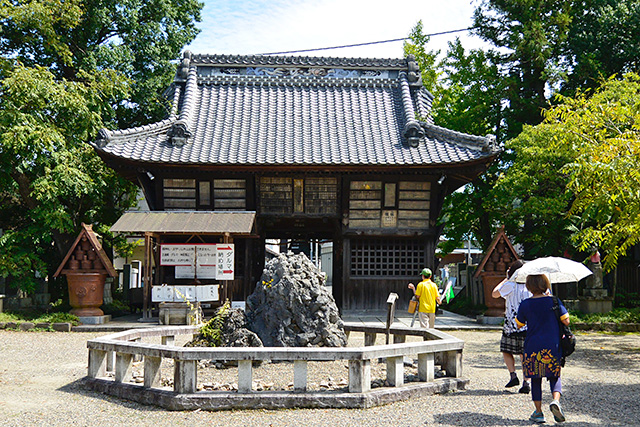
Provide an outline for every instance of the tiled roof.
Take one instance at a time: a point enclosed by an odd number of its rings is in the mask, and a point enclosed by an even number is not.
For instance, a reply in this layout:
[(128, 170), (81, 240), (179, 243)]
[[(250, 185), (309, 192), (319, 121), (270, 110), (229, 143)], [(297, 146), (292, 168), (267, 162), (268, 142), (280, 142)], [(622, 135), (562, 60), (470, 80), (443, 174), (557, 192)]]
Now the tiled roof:
[(493, 139), (463, 134), (435, 126), (429, 117), (432, 97), (408, 65), (410, 59), (372, 59), (207, 55), (191, 55), (187, 53), (180, 66), (174, 84), (174, 110), (168, 119), (151, 125), (119, 131), (102, 130), (94, 145), (97, 150), (114, 157), (135, 161), (178, 164), (297, 165), (384, 165), (457, 164), (493, 157), (497, 150)]

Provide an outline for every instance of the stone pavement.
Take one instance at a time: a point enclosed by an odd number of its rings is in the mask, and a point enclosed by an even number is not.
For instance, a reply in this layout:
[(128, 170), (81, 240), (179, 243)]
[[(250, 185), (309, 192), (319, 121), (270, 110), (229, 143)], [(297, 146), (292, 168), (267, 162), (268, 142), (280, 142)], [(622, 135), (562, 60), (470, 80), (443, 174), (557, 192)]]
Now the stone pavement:
[[(116, 332), (131, 329), (155, 327), (159, 326), (157, 318), (152, 319), (152, 322), (140, 322), (141, 314), (130, 314), (132, 315), (114, 318), (108, 323), (97, 325), (82, 325), (71, 328), (75, 332)], [(444, 330), (502, 330), (502, 325), (492, 325), (482, 324), (471, 318), (447, 311), (442, 311), (442, 313), (437, 315), (435, 325), (437, 329)], [(342, 318), (344, 322), (355, 323), (360, 323), (368, 325), (385, 327), (386, 323), (387, 312), (384, 310), (343, 311)], [(414, 316), (403, 310), (397, 310), (395, 316), (394, 325), (411, 326), (413, 317)], [(419, 328), (420, 326), (417, 315), (413, 327)]]

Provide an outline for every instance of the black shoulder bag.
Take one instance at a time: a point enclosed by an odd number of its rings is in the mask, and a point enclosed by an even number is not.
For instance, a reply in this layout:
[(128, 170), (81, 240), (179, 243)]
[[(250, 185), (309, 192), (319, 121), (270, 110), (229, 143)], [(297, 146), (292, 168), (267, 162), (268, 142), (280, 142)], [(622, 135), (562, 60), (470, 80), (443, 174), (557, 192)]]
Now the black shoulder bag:
[(572, 354), (575, 350), (576, 344), (576, 339), (569, 327), (561, 322), (560, 317), (559, 301), (556, 296), (552, 296), (554, 304), (552, 308), (554, 312), (558, 322), (559, 328), (560, 342), (561, 352), (562, 350), (561, 366), (564, 366), (565, 362), (565, 358)]

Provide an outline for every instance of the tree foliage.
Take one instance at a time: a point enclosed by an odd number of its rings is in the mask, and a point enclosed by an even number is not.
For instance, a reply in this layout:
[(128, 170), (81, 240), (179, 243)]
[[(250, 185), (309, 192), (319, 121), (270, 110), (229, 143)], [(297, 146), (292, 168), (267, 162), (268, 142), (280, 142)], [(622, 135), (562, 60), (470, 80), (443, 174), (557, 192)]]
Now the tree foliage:
[[(556, 130), (548, 123), (540, 127), (536, 126), (544, 119), (546, 110), (564, 98), (554, 96), (560, 93), (570, 97), (586, 88), (598, 87), (603, 78), (628, 71), (637, 71), (640, 46), (640, 4), (631, 0), (590, 0), (578, 2), (569, 0), (482, 0), (474, 15), (474, 32), (493, 46), (488, 49), (465, 52), (459, 43), (451, 45), (443, 62), (438, 65), (442, 71), (441, 98), (434, 103), (433, 115), (436, 123), (455, 130), (480, 135), (493, 132), (506, 149), (484, 175), (446, 199), (440, 220), (446, 237), (453, 240), (450, 246), (455, 247), (463, 236), (470, 237), (484, 248), (500, 225), (504, 224), (508, 233), (523, 245), (525, 257), (571, 253), (586, 248), (571, 237), (586, 227), (585, 213), (572, 204), (574, 194), (568, 186), (573, 180), (563, 166), (574, 161), (576, 153), (551, 145), (548, 140)], [(537, 137), (543, 133), (547, 139)]]
[(610, 270), (616, 266), (618, 258), (640, 241), (640, 76), (628, 73), (623, 80), (609, 79), (592, 96), (582, 91), (573, 98), (563, 97), (561, 104), (548, 111), (546, 120), (554, 130), (551, 151), (566, 152), (575, 158), (562, 169), (568, 176), (568, 186), (574, 197), (570, 213), (579, 217), (574, 237), (581, 250), (592, 251), (599, 248), (603, 250), (605, 270)]
[(193, 21), (199, 19), (201, 4), (192, 0), (111, 1), (81, 0), (34, 0), (27, 2), (0, 0), (0, 200), (0, 228), (4, 231), (0, 241), (0, 275), (13, 277), (14, 283), (26, 290), (34, 289), (36, 276), (53, 272), (83, 222), (94, 224), (97, 230), (106, 230), (135, 199), (135, 187), (118, 176), (98, 158), (88, 144), (101, 127), (126, 127), (159, 119), (166, 113), (166, 103), (162, 96), (174, 73), (173, 60), (178, 58), (181, 48), (197, 34)]

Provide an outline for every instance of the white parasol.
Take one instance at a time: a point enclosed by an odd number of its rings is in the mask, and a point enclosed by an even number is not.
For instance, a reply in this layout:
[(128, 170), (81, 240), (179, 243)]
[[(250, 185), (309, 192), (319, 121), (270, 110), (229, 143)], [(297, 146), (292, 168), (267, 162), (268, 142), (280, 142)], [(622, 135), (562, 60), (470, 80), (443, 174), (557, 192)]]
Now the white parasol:
[(566, 258), (558, 257), (542, 257), (526, 263), (515, 273), (515, 281), (519, 283), (525, 283), (527, 275), (536, 274), (545, 274), (549, 279), (551, 283), (563, 283), (576, 282), (592, 274), (592, 271), (583, 264)]

